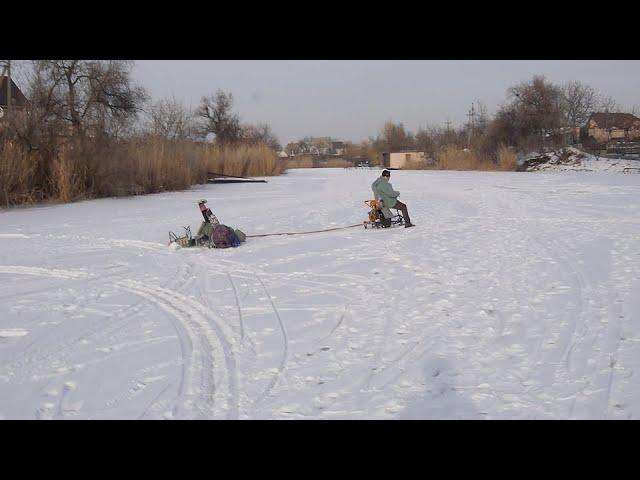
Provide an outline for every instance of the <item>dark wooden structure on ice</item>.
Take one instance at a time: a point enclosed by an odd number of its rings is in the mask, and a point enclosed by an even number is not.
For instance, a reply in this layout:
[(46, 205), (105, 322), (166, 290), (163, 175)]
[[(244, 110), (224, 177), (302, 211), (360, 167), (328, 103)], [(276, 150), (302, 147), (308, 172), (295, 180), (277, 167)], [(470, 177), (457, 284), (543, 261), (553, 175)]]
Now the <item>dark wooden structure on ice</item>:
[(250, 179), (250, 178), (234, 176), (221, 174), (216, 172), (208, 172), (208, 179), (207, 183), (218, 183), (216, 184), (225, 183), (267, 183), (267, 181), (265, 180)]

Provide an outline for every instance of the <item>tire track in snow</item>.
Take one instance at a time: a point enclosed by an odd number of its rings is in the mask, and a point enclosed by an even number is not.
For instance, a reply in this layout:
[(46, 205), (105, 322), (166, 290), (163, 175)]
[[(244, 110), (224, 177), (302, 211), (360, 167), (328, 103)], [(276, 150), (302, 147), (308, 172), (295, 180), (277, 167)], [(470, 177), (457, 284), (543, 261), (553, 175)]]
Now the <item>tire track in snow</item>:
[[(233, 290), (235, 301), (237, 307), (238, 313), (238, 319), (240, 327), (241, 336), (240, 341), (241, 346), (244, 344), (245, 334), (244, 322), (238, 292), (232, 278), (231, 274), (227, 272), (227, 275), (230, 281)], [(251, 350), (254, 356), (256, 355), (256, 347), (251, 337), (247, 332), (246, 337), (249, 342)]]
[(31, 275), (45, 277), (53, 277), (65, 279), (80, 279), (89, 278), (94, 276), (83, 270), (50, 269), (38, 267), (14, 266), (5, 265), (0, 267), (0, 273)]
[[(166, 311), (186, 329), (192, 346), (188, 353), (189, 361), (187, 380), (183, 393), (187, 395), (198, 394), (210, 411), (205, 414), (215, 414), (216, 404), (224, 405), (230, 418), (237, 418), (239, 405), (237, 385), (237, 373), (233, 349), (222, 327), (215, 322), (203, 305), (179, 293), (160, 287), (151, 286), (131, 280), (125, 280), (117, 283), (120, 287), (149, 299)], [(194, 392), (195, 374), (201, 369), (201, 381), (199, 391)], [(200, 362), (200, 369), (196, 366)]]
[[(83, 330), (81, 334), (68, 339), (62, 342), (56, 342), (51, 350), (51, 344), (44, 345), (45, 355), (38, 354), (44, 349), (38, 349), (34, 352), (26, 348), (22, 350), (21, 355), (17, 357), (3, 368), (12, 371), (17, 368), (23, 378), (30, 370), (24, 371), (24, 367), (29, 365), (40, 366), (43, 362), (54, 363), (63, 363), (72, 353), (73, 348), (79, 343), (87, 343), (91, 340), (96, 341), (104, 339), (131, 324), (131, 311), (137, 315), (141, 314), (140, 306), (145, 304), (158, 305), (154, 298), (144, 298), (138, 295), (144, 301), (140, 303), (135, 303), (117, 311), (110, 318), (120, 318), (120, 320), (113, 321), (101, 328), (104, 322), (95, 322), (88, 328)], [(76, 279), (85, 278), (85, 281), (105, 280), (105, 276), (95, 276), (81, 270), (48, 269), (42, 268), (18, 266), (0, 266), (0, 273), (7, 273), (32, 275), (65, 279)], [(183, 283), (191, 270), (181, 265), (178, 275), (167, 284), (177, 288)], [(188, 346), (183, 345), (184, 334), (176, 329), (183, 351), (188, 350)], [(184, 384), (184, 366), (181, 373), (180, 385)], [(27, 356), (26, 360), (19, 363), (18, 359)], [(101, 359), (101, 361), (111, 358), (113, 355)]]
[[(578, 259), (573, 250), (568, 247), (564, 241), (555, 239), (550, 242), (555, 247), (551, 248), (545, 246), (558, 263), (564, 266), (564, 270), (572, 277), (577, 288), (577, 292), (578, 308), (573, 320), (566, 346), (563, 351), (562, 356), (562, 364), (567, 375), (571, 374), (572, 366), (571, 359), (579, 340), (585, 337), (585, 332), (577, 339), (578, 322), (581, 318), (581, 325), (586, 329), (586, 318), (590, 318), (592, 322), (595, 321), (595, 315), (587, 316), (588, 311), (585, 307), (587, 295), (587, 289), (591, 292), (597, 292), (592, 288), (584, 275), (577, 266)], [(579, 396), (584, 395), (585, 391), (593, 385), (593, 373), (589, 371), (588, 375), (583, 376), (588, 379), (584, 386), (572, 392), (573, 398), (570, 405), (567, 418), (573, 418), (578, 401)], [(608, 407), (611, 386), (612, 376), (609, 376), (606, 402)], [(599, 336), (595, 333), (591, 345), (591, 350)], [(594, 300), (594, 296), (590, 295), (591, 300)], [(611, 367), (610, 374), (614, 371)]]
[(257, 399), (252, 403), (252, 409), (255, 410), (255, 408), (270, 392), (280, 378), (286, 367), (289, 351), (289, 343), (286, 329), (277, 309), (270, 294), (261, 278), (257, 273), (255, 276), (259, 281), (268, 297), (277, 320), (283, 337), (283, 355), (280, 364), (276, 373), (272, 378), (267, 387)]
[[(181, 339), (181, 352), (183, 359), (183, 373), (179, 388), (178, 404), (174, 408), (173, 415), (176, 417), (180, 415), (181, 402), (191, 407), (192, 405), (188, 398), (194, 395), (194, 387), (196, 374), (198, 369), (197, 365), (200, 359), (198, 352), (199, 346), (202, 351), (206, 351), (206, 347), (199, 344), (199, 339), (191, 323), (182, 319), (189, 315), (188, 309), (180, 309), (180, 305), (176, 305), (176, 302), (171, 300), (167, 301), (157, 295), (153, 288), (141, 288), (137, 282), (128, 281), (120, 285), (121, 288), (144, 298), (168, 313), (173, 318), (172, 325)], [(213, 398), (205, 393), (205, 401), (213, 411)], [(209, 374), (213, 376), (212, 366), (206, 365), (203, 369), (203, 375)], [(181, 330), (187, 334), (186, 339), (182, 340)], [(215, 381), (213, 389), (215, 394)], [(208, 367), (211, 372), (206, 372)]]
[[(381, 308), (380, 310), (385, 316), (384, 326), (381, 340), (378, 343), (374, 357), (372, 362), (370, 362), (367, 374), (362, 384), (363, 384), (360, 390), (366, 392), (370, 391), (373, 378), (376, 374), (387, 369), (388, 363), (381, 363), (382, 352), (384, 349), (386, 341), (387, 341), (392, 319), (393, 316), (384, 311), (388, 308), (385, 304), (385, 308)], [(359, 408), (361, 411), (364, 407), (365, 397), (361, 396), (359, 400)]]
[[(179, 342), (181, 355), (181, 359), (180, 380), (178, 384), (179, 397), (182, 395), (185, 387), (185, 379), (187, 375), (187, 361), (184, 359), (189, 357), (186, 352), (190, 352), (193, 347), (187, 332), (180, 329), (175, 323), (170, 322), (176, 334)], [(134, 383), (133, 387), (128, 388), (128, 392), (120, 393), (113, 399), (105, 403), (106, 407), (110, 410), (118, 406), (123, 401), (131, 400), (140, 390), (137, 386), (139, 381), (134, 378), (129, 383)], [(181, 264), (178, 269), (177, 275), (172, 277), (172, 281), (165, 288), (179, 289), (185, 285), (192, 271), (191, 265)], [(143, 300), (143, 303), (155, 306), (157, 305), (157, 300), (137, 294), (135, 295)], [(117, 331), (123, 328), (128, 323), (128, 319), (126, 319), (106, 334), (111, 336)], [(170, 387), (167, 386), (147, 408), (145, 412), (152, 407), (156, 400)], [(91, 418), (103, 412), (97, 412)], [(176, 412), (177, 406), (173, 408)], [(148, 367), (142, 371), (150, 369)], [(108, 357), (102, 360), (110, 358)]]
[[(72, 270), (50, 269), (35, 267), (11, 266), (0, 266), (0, 273), (9, 273), (31, 275), (45, 277), (51, 277), (65, 279), (81, 279), (85, 285), (90, 282), (109, 280), (114, 277), (124, 275), (121, 273), (107, 275), (109, 276), (91, 274), (82, 270)], [(93, 322), (89, 328), (83, 330), (81, 334), (70, 339), (66, 342), (64, 342), (63, 346), (69, 343), (75, 343), (93, 338), (99, 334), (111, 334), (123, 326), (128, 325), (130, 317), (124, 318), (131, 310), (136, 310), (139, 304), (128, 305), (123, 309), (118, 310), (109, 316), (112, 317), (123, 317), (123, 321), (117, 322), (111, 322), (104, 331), (99, 329), (103, 321), (97, 322)], [(184, 274), (178, 277), (180, 282), (184, 280)], [(25, 348), (22, 353), (27, 353)], [(42, 359), (49, 358), (51, 355)]]
[(237, 308), (238, 312), (238, 317), (240, 329), (240, 339), (241, 345), (244, 341), (244, 326), (243, 319), (238, 296), (237, 290), (234, 283), (230, 273), (227, 272), (227, 276), (232, 287)]
[[(562, 242), (558, 240), (553, 240), (552, 243), (556, 245), (555, 250), (561, 252), (554, 257), (567, 268), (564, 269), (570, 272), (570, 274), (575, 280), (575, 284), (577, 287), (577, 293), (576, 297), (578, 301), (578, 305), (576, 315), (572, 316), (573, 320), (571, 330), (567, 344), (562, 356), (562, 360), (567, 370), (570, 370), (570, 363), (571, 355), (576, 343), (576, 333), (578, 329), (578, 322), (581, 318), (583, 327), (584, 325), (585, 304), (584, 299), (587, 286), (587, 282), (583, 274), (575, 266), (577, 259), (566, 245)], [(570, 257), (569, 261), (566, 257)]]
[[(553, 259), (562, 266), (565, 274), (572, 278), (577, 294), (571, 298), (577, 298), (577, 310), (571, 317), (573, 321), (567, 335), (566, 343), (561, 353), (559, 365), (567, 376), (573, 378), (577, 372), (571, 373), (577, 367), (573, 359), (578, 345), (590, 340), (589, 346), (584, 345), (581, 351), (586, 352), (594, 351), (595, 346), (606, 347), (611, 343), (608, 339), (616, 337), (620, 322), (617, 315), (613, 313), (613, 308), (609, 298), (606, 302), (609, 306), (609, 315), (605, 332), (601, 333), (596, 330), (591, 332), (586, 328), (594, 326), (597, 319), (597, 313), (588, 305), (592, 303), (597, 304), (603, 298), (598, 293), (598, 289), (593, 287), (578, 265), (578, 258), (573, 250), (562, 239), (551, 239), (551, 247), (538, 239), (537, 243), (547, 250)], [(619, 341), (616, 340), (613, 350), (602, 349), (598, 356), (602, 360), (599, 364), (606, 364), (608, 368), (606, 384), (594, 391), (598, 371), (593, 369), (583, 370), (582, 375), (586, 383), (571, 393), (572, 400), (568, 410), (567, 418), (573, 418), (576, 408), (580, 404), (585, 408), (590, 408), (589, 395), (599, 391), (604, 391), (603, 404), (601, 408), (601, 413), (605, 418), (608, 413), (613, 382), (613, 375), (619, 348)], [(584, 331), (579, 335), (579, 324)], [(593, 363), (598, 366), (598, 361)], [(582, 396), (582, 402), (578, 401)], [(587, 364), (582, 367), (587, 368)], [(551, 364), (554, 362), (545, 362)]]
[(321, 343), (325, 343), (329, 338), (331, 338), (335, 331), (337, 331), (343, 323), (344, 320), (347, 313), (347, 309), (349, 305), (350, 304), (345, 304), (344, 308), (343, 306), (343, 311), (338, 321), (330, 331), (329, 333), (315, 342), (316, 344), (317, 345)]

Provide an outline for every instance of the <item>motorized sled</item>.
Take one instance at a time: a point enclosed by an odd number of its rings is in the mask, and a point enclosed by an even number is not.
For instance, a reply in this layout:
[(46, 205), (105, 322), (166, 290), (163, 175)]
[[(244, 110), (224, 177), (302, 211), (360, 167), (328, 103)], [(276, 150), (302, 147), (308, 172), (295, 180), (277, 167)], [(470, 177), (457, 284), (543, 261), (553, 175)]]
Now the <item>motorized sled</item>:
[(398, 209), (392, 209), (395, 213), (391, 212), (391, 218), (386, 218), (382, 210), (383, 206), (381, 202), (375, 199), (373, 200), (368, 200), (364, 202), (370, 209), (368, 216), (368, 220), (363, 222), (365, 229), (370, 228), (390, 228), (396, 226), (400, 226), (405, 225), (404, 218)]

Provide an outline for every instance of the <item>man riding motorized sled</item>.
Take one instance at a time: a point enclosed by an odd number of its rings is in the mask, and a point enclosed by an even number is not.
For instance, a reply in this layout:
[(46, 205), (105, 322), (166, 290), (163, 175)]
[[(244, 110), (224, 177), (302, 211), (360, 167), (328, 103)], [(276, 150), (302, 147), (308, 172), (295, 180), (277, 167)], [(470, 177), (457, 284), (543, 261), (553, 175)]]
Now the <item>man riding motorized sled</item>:
[(383, 226), (390, 226), (392, 215), (390, 208), (394, 208), (402, 211), (405, 224), (405, 228), (416, 226), (411, 223), (406, 205), (398, 200), (397, 199), (401, 192), (393, 190), (392, 185), (389, 183), (390, 179), (390, 171), (385, 169), (379, 178), (375, 180), (371, 186), (375, 200), (381, 203), (381, 210), (384, 218), (380, 220)]
[(246, 235), (240, 230), (221, 224), (217, 218), (206, 204), (206, 200), (200, 200), (198, 204), (204, 219), (195, 237), (191, 235), (190, 227), (185, 227), (185, 235), (181, 237), (177, 237), (173, 232), (170, 232), (170, 244), (175, 243), (182, 247), (201, 246), (206, 246), (210, 248), (221, 248), (236, 247), (246, 240)]

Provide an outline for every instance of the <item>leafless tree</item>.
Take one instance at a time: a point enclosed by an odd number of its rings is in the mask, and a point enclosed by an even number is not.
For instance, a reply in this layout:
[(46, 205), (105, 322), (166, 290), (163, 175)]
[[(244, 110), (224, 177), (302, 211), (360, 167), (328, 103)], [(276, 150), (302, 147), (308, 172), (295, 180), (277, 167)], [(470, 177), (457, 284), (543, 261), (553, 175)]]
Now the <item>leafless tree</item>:
[(269, 125), (265, 124), (258, 124), (256, 125), (246, 125), (242, 127), (242, 141), (251, 144), (265, 144), (275, 150), (280, 150), (281, 148), (278, 139), (271, 129)]
[(148, 128), (152, 133), (166, 138), (173, 139), (187, 138), (192, 134), (193, 130), (192, 113), (178, 100), (174, 96), (173, 98), (157, 100), (148, 110)]
[(420, 127), (416, 133), (415, 138), (416, 147), (420, 150), (425, 152), (431, 155), (437, 150), (437, 132), (434, 132), (433, 129), (425, 128)]
[(485, 103), (479, 100), (475, 100), (476, 110), (476, 116), (474, 122), (474, 135), (481, 135), (485, 130), (489, 124), (490, 120), (487, 107)]
[(31, 89), (33, 107), (41, 111), (43, 120), (47, 122), (61, 122), (69, 127), (72, 134), (81, 135), (88, 132), (116, 134), (134, 120), (147, 96), (143, 88), (133, 84), (130, 78), (132, 62), (120, 61), (48, 60), (40, 60), (33, 63), (33, 73)]
[(520, 125), (532, 128), (551, 129), (559, 127), (563, 124), (562, 118), (563, 98), (561, 89), (552, 83), (547, 81), (544, 76), (534, 76), (531, 82), (525, 82), (510, 88), (508, 91), (513, 100), (511, 107), (515, 109)]
[(567, 126), (574, 127), (583, 127), (592, 113), (597, 110), (600, 100), (600, 96), (594, 88), (579, 81), (567, 82), (562, 88), (563, 102), (563, 109)]
[(619, 105), (613, 97), (609, 96), (600, 96), (598, 104), (598, 109), (604, 112), (613, 113), (620, 109)]
[(238, 115), (232, 112), (233, 102), (233, 97), (231, 93), (226, 93), (219, 89), (215, 95), (202, 97), (200, 105), (196, 113), (202, 120), (199, 131), (203, 137), (211, 133), (215, 134), (215, 140), (219, 145), (237, 143), (241, 138), (242, 130)]
[(396, 123), (389, 121), (384, 124), (381, 132), (376, 139), (376, 147), (381, 151), (387, 151), (408, 149), (415, 148), (413, 136), (407, 133), (402, 123)]
[(508, 89), (510, 102), (498, 112), (497, 119), (504, 129), (502, 133), (507, 133), (505, 145), (519, 145), (524, 148), (538, 148), (548, 146), (549, 142), (553, 140), (552, 134), (565, 124), (563, 108), (564, 104), (562, 89), (558, 86), (548, 81), (542, 76), (534, 76), (530, 82), (524, 82)]

